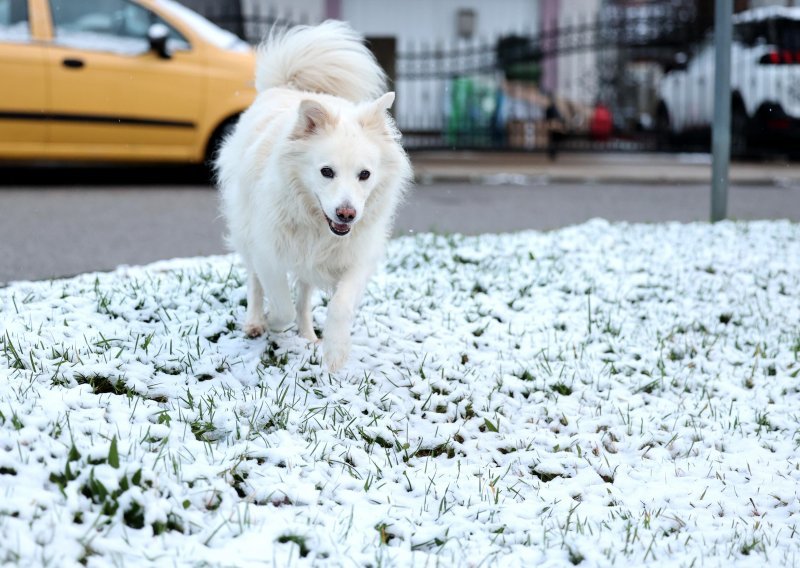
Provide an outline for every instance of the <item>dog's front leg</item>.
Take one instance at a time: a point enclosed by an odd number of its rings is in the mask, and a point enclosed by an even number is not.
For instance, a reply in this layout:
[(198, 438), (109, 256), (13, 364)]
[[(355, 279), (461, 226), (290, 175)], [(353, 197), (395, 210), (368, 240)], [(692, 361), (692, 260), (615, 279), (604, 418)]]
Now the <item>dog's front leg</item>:
[(316, 333), (313, 327), (313, 322), (311, 304), (313, 289), (311, 285), (299, 279), (297, 285), (296, 318), (298, 328), (298, 332), (300, 336), (312, 342), (317, 342), (318, 340)]
[(340, 369), (346, 362), (350, 353), (351, 341), (350, 332), (356, 309), (360, 301), (370, 275), (371, 271), (354, 270), (345, 274), (338, 284), (329, 304), (323, 338), (323, 360), (330, 371), (334, 372)]
[(267, 317), (267, 323), (270, 330), (275, 331), (284, 331), (294, 322), (294, 306), (286, 272), (275, 262), (262, 263), (256, 267), (258, 278), (266, 294), (269, 305)]

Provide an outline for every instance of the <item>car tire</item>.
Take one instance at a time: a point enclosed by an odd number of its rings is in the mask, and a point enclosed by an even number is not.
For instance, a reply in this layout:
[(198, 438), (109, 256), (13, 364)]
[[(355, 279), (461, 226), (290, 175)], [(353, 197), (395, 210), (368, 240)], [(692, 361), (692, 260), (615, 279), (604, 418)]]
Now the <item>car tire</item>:
[(749, 120), (745, 109), (740, 101), (734, 101), (731, 111), (730, 142), (730, 152), (732, 157), (738, 159), (748, 157), (750, 150), (748, 136), (749, 138)]
[(224, 139), (234, 128), (238, 119), (238, 115), (229, 118), (224, 121), (214, 130), (207, 143), (203, 164), (213, 178), (213, 163), (220, 146)]

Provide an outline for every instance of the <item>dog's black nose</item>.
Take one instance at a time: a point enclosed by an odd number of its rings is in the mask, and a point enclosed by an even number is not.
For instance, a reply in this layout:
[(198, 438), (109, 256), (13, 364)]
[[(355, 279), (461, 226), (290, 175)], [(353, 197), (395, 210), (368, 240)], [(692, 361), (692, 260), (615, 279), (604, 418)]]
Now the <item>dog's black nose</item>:
[(355, 219), (356, 215), (356, 211), (352, 206), (346, 205), (347, 206), (338, 207), (335, 212), (337, 217), (340, 222), (345, 223), (350, 223)]

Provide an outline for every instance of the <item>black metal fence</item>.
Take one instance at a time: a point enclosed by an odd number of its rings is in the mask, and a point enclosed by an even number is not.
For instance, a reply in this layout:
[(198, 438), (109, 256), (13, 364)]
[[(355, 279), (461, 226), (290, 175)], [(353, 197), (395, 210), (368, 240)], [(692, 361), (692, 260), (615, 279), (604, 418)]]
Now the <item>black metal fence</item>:
[(666, 70), (692, 51), (693, 28), (671, 14), (619, 19), (574, 20), (535, 34), (505, 36), (495, 40), (470, 43), (406, 46), (397, 53), (396, 70), (397, 105), (395, 111), (407, 145), (414, 148), (452, 148), (538, 150), (571, 149), (653, 150), (659, 147), (659, 137), (655, 129), (660, 85)]
[[(370, 38), (379, 60), (388, 71), (398, 96), (393, 111), (408, 148), (550, 150), (664, 150), (675, 138), (675, 122), (683, 121), (682, 149), (707, 149), (709, 131), (700, 114), (713, 106), (707, 86), (713, 82), (713, 57), (708, 57), (708, 44), (691, 3), (680, 3), (676, 10), (665, 4), (640, 11), (604, 10), (591, 19), (561, 20), (535, 32), (508, 35), (490, 40), (461, 41), (450, 44), (433, 40), (428, 43), (395, 45), (384, 38)], [(271, 27), (308, 22), (302, 14), (286, 16), (271, 12), (241, 14), (217, 13), (206, 11), (209, 18), (256, 44)], [(782, 80), (775, 74), (773, 83), (760, 86), (763, 101), (775, 100), (771, 93)], [(692, 68), (693, 76), (677, 82), (670, 79)], [(794, 67), (800, 74), (800, 50)], [(771, 42), (771, 38), (759, 38), (760, 45)], [(688, 122), (678, 113), (693, 114)], [(745, 124), (742, 136), (752, 127)], [(756, 81), (754, 75), (741, 81)], [(745, 111), (745, 122), (752, 121)]]
[(289, 27), (300, 24), (317, 24), (305, 12), (298, 10), (279, 11), (272, 5), (265, 5), (261, 2), (249, 2), (245, 9), (241, 0), (227, 1), (221, 2), (217, 0), (181, 0), (182, 3), (202, 14), (208, 19), (245, 40), (253, 44), (259, 43), (273, 27)]

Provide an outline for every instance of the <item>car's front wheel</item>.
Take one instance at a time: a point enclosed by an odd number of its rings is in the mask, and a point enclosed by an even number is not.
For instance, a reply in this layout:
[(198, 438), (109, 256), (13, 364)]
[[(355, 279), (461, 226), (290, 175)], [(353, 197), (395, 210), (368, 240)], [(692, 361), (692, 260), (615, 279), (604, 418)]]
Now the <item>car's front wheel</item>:
[(224, 139), (234, 128), (238, 119), (239, 115), (236, 115), (225, 120), (217, 127), (209, 138), (204, 157), (204, 165), (212, 174), (214, 160), (215, 160), (220, 147)]

